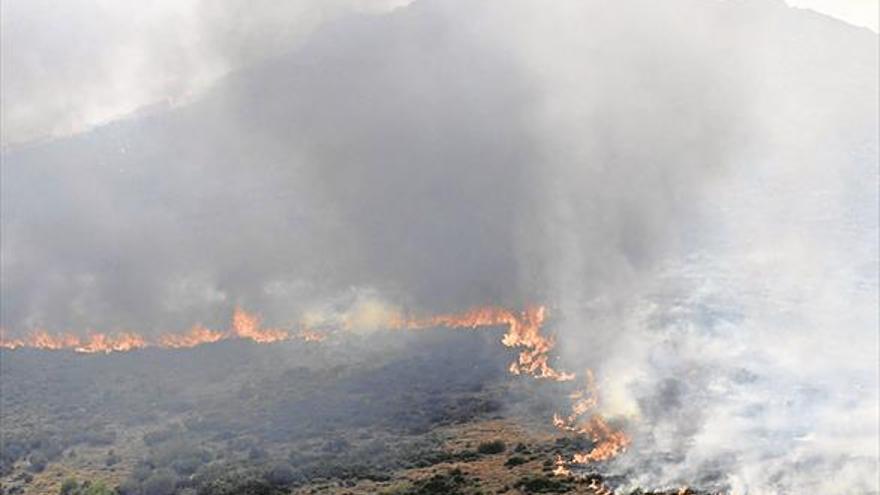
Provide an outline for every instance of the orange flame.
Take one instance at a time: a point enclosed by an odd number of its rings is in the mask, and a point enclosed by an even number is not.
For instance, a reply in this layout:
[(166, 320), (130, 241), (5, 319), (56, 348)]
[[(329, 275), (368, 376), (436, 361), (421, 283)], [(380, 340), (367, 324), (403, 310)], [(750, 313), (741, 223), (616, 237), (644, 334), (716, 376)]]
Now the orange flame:
[(221, 332), (212, 330), (198, 323), (190, 329), (187, 333), (181, 334), (165, 334), (160, 337), (160, 346), (172, 348), (189, 348), (208, 343), (213, 343), (223, 339), (225, 335)]
[(579, 419), (598, 406), (598, 390), (592, 372), (588, 370), (586, 376), (586, 387), (570, 395), (573, 401), (570, 415), (564, 418), (554, 413), (553, 424), (561, 430), (572, 432), (589, 437), (594, 444), (593, 448), (587, 452), (573, 454), (571, 464), (584, 464), (612, 459), (626, 450), (632, 440), (625, 433), (610, 426), (602, 416), (594, 414), (585, 423)]
[(566, 461), (559, 455), (556, 456), (554, 471), (553, 469), (552, 473), (556, 476), (570, 476), (571, 472), (567, 465)]
[(318, 342), (326, 338), (324, 334), (306, 329), (294, 335), (282, 329), (261, 328), (259, 317), (236, 307), (233, 315), (231, 329), (226, 332), (213, 330), (198, 323), (185, 333), (165, 333), (154, 341), (149, 341), (140, 334), (132, 332), (101, 333), (93, 332), (83, 339), (71, 333), (52, 334), (42, 329), (33, 330), (23, 338), (8, 338), (4, 329), (0, 329), (0, 348), (12, 350), (20, 348), (33, 348), (47, 350), (57, 350), (70, 349), (82, 353), (103, 353), (128, 351), (148, 347), (175, 348), (187, 348), (228, 339), (248, 339), (260, 343), (272, 343), (295, 338), (308, 342)]
[(591, 489), (595, 495), (614, 495), (614, 490), (605, 485), (604, 482), (596, 478), (592, 478), (594, 479), (590, 479), (589, 483), (586, 487)]
[(574, 454), (572, 462), (576, 464), (584, 464), (592, 462), (608, 460), (623, 452), (627, 448), (630, 443), (630, 438), (622, 431), (613, 429), (601, 416), (594, 415), (587, 423), (576, 430), (579, 433), (587, 435), (595, 442), (595, 446), (589, 452)]
[(398, 316), (389, 322), (392, 328), (417, 329), (435, 327), (462, 328), (475, 328), (507, 325), (508, 330), (501, 340), (504, 346), (522, 349), (517, 360), (511, 364), (509, 369), (512, 374), (522, 374), (559, 381), (567, 381), (575, 378), (573, 374), (556, 371), (549, 364), (550, 352), (555, 345), (555, 340), (540, 333), (546, 317), (545, 306), (531, 306), (519, 314), (505, 308), (497, 307), (480, 307), (456, 314), (443, 314), (424, 318), (407, 320)]
[(288, 332), (280, 329), (261, 329), (259, 316), (247, 313), (238, 306), (233, 313), (232, 332), (235, 336), (242, 338), (249, 339), (259, 343), (271, 343), (286, 340), (289, 338)]
[[(546, 317), (545, 306), (531, 306), (519, 314), (505, 308), (493, 307), (483, 307), (456, 314), (445, 314), (410, 320), (397, 316), (389, 323), (394, 328), (418, 329), (431, 327), (472, 328), (506, 325), (508, 329), (502, 339), (503, 346), (521, 349), (516, 361), (510, 365), (509, 372), (518, 375), (523, 374), (537, 378), (558, 381), (569, 381), (575, 379), (575, 374), (558, 371), (549, 364), (550, 354), (555, 345), (555, 339), (542, 333)], [(554, 474), (566, 476), (571, 474), (570, 465), (609, 460), (625, 450), (632, 441), (624, 432), (614, 429), (599, 414), (594, 414), (585, 423), (579, 419), (598, 406), (598, 391), (592, 371), (587, 370), (585, 387), (571, 394), (571, 413), (566, 417), (554, 414), (553, 424), (559, 429), (587, 436), (593, 441), (594, 445), (590, 451), (575, 454), (569, 463), (558, 457)], [(603, 485), (597, 488), (608, 489)]]
[(100, 352), (107, 353), (117, 351), (128, 351), (141, 348), (146, 347), (147, 343), (144, 338), (135, 333), (129, 332), (121, 332), (116, 334), (111, 335), (100, 333), (94, 333), (90, 334), (87, 340), (81, 342), (73, 348), (78, 352), (87, 353), (96, 353)]
[[(272, 343), (296, 338), (309, 342), (321, 342), (327, 335), (305, 328), (294, 334), (282, 329), (262, 328), (260, 317), (237, 307), (233, 313), (231, 328), (228, 332), (215, 331), (197, 324), (187, 332), (180, 334), (165, 333), (153, 344), (137, 333), (121, 332), (113, 334), (92, 333), (85, 340), (68, 333), (52, 335), (44, 330), (35, 330), (25, 339), (9, 339), (0, 328), (0, 348), (13, 349), (28, 347), (43, 349), (73, 349), (78, 352), (88, 353), (126, 351), (152, 346), (171, 348), (185, 348), (228, 339), (249, 339), (259, 343)], [(396, 329), (421, 329), (433, 327), (468, 328), (507, 326), (502, 342), (504, 346), (520, 349), (517, 359), (509, 366), (510, 373), (557, 381), (570, 381), (576, 378), (574, 374), (559, 371), (550, 366), (550, 354), (555, 345), (555, 339), (542, 333), (547, 313), (543, 306), (531, 306), (519, 313), (500, 307), (479, 307), (460, 313), (444, 314), (420, 318), (406, 318), (398, 314), (388, 315), (387, 326)], [(624, 433), (611, 427), (600, 415), (594, 414), (585, 421), (580, 420), (598, 406), (598, 390), (592, 373), (587, 370), (585, 387), (570, 395), (572, 402), (571, 413), (567, 416), (554, 415), (553, 424), (561, 430), (587, 436), (595, 443), (591, 451), (575, 454), (568, 463), (559, 456), (554, 474), (570, 475), (569, 465), (608, 460), (624, 451), (630, 443), (629, 437)]]
[(25, 345), (24, 340), (20, 339), (16, 339), (8, 338), (7, 335), (6, 329), (0, 326), (0, 348), (9, 349), (16, 349)]
[(37, 329), (32, 332), (31, 337), (36, 346), (47, 349), (60, 349), (79, 346), (80, 342), (79, 338), (71, 334), (61, 334), (54, 336), (41, 329)]

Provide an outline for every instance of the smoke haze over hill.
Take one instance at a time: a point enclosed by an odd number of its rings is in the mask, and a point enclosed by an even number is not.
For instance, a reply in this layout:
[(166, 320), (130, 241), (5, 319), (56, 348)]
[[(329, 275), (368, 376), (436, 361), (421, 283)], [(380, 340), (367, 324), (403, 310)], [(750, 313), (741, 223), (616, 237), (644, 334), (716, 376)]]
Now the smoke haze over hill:
[[(302, 30), (272, 27), (281, 16), (242, 4), (243, 20), (205, 5), (204, 45), (187, 67), (235, 69), (186, 103), (151, 109), (71, 137), (4, 149), (2, 173), (2, 327), (15, 336), (40, 327), (54, 331), (135, 330), (153, 336), (199, 323), (223, 329), (237, 305), (259, 313), (268, 325), (288, 328), (310, 322), (338, 322), (341, 314), (360, 312), (367, 327), (379, 327), (386, 312), (438, 313), (491, 304), (517, 308), (536, 302), (548, 304), (565, 369), (597, 371), (606, 413), (626, 423), (635, 436), (630, 452), (610, 466), (640, 482), (672, 486), (701, 478), (740, 493), (877, 493), (878, 431), (878, 35), (773, 1), (717, 2), (703, 0), (588, 2), (474, 2), (421, 0), (394, 9), (392, 3), (354, 14), (342, 4), (304, 17)], [(246, 31), (265, 35), (240, 43)]]

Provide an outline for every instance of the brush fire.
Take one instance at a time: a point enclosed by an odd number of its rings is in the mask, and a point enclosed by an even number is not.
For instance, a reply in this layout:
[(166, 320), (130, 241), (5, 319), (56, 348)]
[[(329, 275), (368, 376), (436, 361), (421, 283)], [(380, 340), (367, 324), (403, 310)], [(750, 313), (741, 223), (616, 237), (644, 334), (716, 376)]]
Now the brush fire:
[(588, 495), (880, 495), (880, 351), (878, 196), (880, 61), (876, 7), (845, 8), (831, 0), (302, 0), (294, 2), (204, 1), (0, 0), (0, 92), (0, 495), (522, 495), (557, 493)]
[[(0, 348), (10, 349), (29, 348), (48, 350), (72, 350), (79, 353), (106, 353), (131, 351), (148, 347), (187, 348), (232, 339), (246, 339), (261, 344), (268, 344), (294, 339), (310, 342), (322, 342), (328, 335), (307, 328), (294, 332), (272, 328), (262, 328), (260, 316), (236, 308), (233, 313), (231, 327), (225, 332), (212, 330), (201, 325), (195, 325), (187, 332), (179, 334), (164, 334), (156, 342), (150, 342), (137, 333), (123, 332), (112, 334), (95, 333), (85, 340), (78, 339), (72, 334), (50, 334), (43, 330), (33, 331), (27, 339), (0, 339)], [(389, 318), (388, 328), (396, 330), (416, 330), (432, 328), (470, 329), (508, 327), (500, 342), (505, 346), (519, 350), (518, 357), (509, 367), (510, 374), (531, 376), (537, 379), (561, 382), (575, 382), (576, 374), (558, 371), (550, 365), (551, 353), (555, 346), (555, 338), (542, 332), (547, 316), (545, 306), (530, 306), (520, 313), (501, 307), (479, 307), (464, 312), (411, 318), (396, 314)], [(585, 386), (571, 394), (571, 414), (565, 417), (555, 414), (552, 423), (562, 431), (569, 432), (590, 438), (594, 446), (591, 450), (574, 454), (570, 460), (559, 458), (554, 474), (571, 476), (570, 466), (608, 460), (625, 451), (630, 441), (626, 434), (610, 426), (607, 421), (593, 411), (598, 405), (598, 392), (592, 371), (585, 372)]]

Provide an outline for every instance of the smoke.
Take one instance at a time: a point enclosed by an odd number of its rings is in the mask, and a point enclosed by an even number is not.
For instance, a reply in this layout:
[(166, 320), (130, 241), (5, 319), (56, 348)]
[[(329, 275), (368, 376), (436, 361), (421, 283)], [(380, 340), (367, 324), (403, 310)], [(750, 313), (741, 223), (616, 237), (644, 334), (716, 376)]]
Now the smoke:
[[(70, 138), (4, 151), (2, 172), (2, 325), (8, 329), (134, 329), (155, 335), (201, 323), (222, 328), (237, 304), (260, 313), (267, 325), (344, 324), (367, 329), (399, 307), (429, 313), (493, 303), (515, 307), (534, 301), (552, 304), (565, 361), (574, 370), (591, 366), (598, 374), (606, 412), (625, 419), (636, 434), (632, 451), (614, 466), (638, 482), (671, 485), (697, 482), (730, 487), (738, 493), (876, 492), (877, 457), (877, 61), (876, 35), (771, 1), (713, 2), (704, 0), (593, 2), (444, 2), (424, 0), (385, 13), (315, 15), (306, 36), (287, 36), (293, 14), (249, 7), (227, 12), (199, 5), (201, 44), (187, 67), (219, 67), (228, 75), (184, 105), (133, 117)], [(53, 111), (29, 105), (36, 122), (55, 119)], [(37, 84), (32, 94), (70, 92)]]
[(296, 46), (323, 22), (354, 12), (384, 12), (402, 3), (396, 0), (383, 0), (366, 3), (347, 0), (254, 3), (235, 0), (222, 3), (200, 0), (164, 0), (132, 3), (101, 0), (70, 0), (61, 5), (46, 0), (11, 0), (3, 3), (0, 19), (0, 47), (2, 51), (2, 122), (4, 146), (79, 133), (153, 105), (161, 109), (184, 105), (220, 78), (245, 65)]

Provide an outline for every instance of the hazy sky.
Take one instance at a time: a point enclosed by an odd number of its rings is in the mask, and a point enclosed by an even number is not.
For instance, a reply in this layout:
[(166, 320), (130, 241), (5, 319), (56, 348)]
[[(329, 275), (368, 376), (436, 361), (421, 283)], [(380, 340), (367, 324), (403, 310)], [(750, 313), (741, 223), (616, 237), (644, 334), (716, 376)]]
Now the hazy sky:
[(880, 13), (878, 0), (786, 0), (790, 5), (814, 10), (840, 19), (852, 24), (869, 28), (876, 32), (878, 31), (878, 17), (880, 17)]

